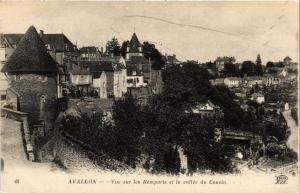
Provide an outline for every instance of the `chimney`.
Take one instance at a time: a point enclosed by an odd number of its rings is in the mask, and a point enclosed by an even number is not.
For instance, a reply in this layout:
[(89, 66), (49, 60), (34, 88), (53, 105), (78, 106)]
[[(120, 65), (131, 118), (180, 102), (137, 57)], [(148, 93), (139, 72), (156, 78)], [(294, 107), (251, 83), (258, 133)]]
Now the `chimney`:
[(43, 40), (44, 35), (44, 31), (42, 30), (40, 30), (40, 36)]

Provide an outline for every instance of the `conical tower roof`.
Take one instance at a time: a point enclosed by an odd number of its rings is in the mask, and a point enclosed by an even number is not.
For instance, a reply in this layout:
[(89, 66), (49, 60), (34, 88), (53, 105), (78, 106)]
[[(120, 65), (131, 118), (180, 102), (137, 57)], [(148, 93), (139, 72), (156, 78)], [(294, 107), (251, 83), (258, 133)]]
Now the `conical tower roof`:
[(54, 72), (58, 71), (56, 63), (53, 59), (47, 52), (45, 45), (42, 39), (41, 39), (34, 26), (30, 26), (20, 41), (16, 49), (10, 57), (4, 66), (1, 71), (4, 72), (37, 72), (41, 73), (46, 72)]
[(137, 33), (133, 33), (132, 37), (129, 43), (129, 52), (135, 52), (133, 53), (138, 52), (140, 52), (138, 48), (142, 46), (138, 39), (137, 35), (135, 34)]

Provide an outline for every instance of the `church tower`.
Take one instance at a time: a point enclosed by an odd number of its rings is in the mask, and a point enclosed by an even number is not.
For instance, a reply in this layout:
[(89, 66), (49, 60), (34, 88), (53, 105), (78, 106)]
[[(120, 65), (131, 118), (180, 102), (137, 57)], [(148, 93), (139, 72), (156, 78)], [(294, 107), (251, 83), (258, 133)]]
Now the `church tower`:
[(132, 37), (128, 45), (127, 44), (126, 55), (126, 60), (129, 60), (131, 56), (143, 56), (142, 49), (142, 45), (139, 41), (137, 36), (136, 33), (133, 33)]

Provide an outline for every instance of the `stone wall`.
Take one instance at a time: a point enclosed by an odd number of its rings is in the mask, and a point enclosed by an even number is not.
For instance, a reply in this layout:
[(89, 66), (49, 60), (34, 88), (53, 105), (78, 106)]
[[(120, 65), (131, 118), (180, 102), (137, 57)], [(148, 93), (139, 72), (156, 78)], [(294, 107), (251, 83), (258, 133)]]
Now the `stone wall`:
[(28, 114), (23, 112), (18, 111), (6, 108), (1, 108), (0, 111), (1, 116), (7, 118), (18, 121), (22, 123), (21, 127), (21, 131), (23, 142), (24, 147), (26, 155), (28, 160), (34, 161), (35, 159), (33, 148), (32, 140), (31, 140), (29, 127), (28, 122)]
[(41, 121), (45, 121), (45, 126), (46, 132), (52, 129), (53, 124), (57, 115), (57, 89), (56, 74), (41, 75), (35, 74), (21, 74), (17, 75), (9, 75), (10, 86), (19, 96), (19, 102), (20, 108), (19, 110), (23, 112), (28, 113), (29, 124), (36, 124)]
[(156, 94), (158, 94), (162, 92), (163, 86), (162, 75), (162, 71), (160, 70), (152, 70), (151, 73), (151, 84), (150, 82), (152, 89), (152, 91)]
[(19, 110), (20, 106), (19, 108), (19, 103), (18, 99), (19, 97), (17, 93), (13, 89), (9, 88), (8, 88), (6, 92), (6, 103), (8, 107), (14, 110)]

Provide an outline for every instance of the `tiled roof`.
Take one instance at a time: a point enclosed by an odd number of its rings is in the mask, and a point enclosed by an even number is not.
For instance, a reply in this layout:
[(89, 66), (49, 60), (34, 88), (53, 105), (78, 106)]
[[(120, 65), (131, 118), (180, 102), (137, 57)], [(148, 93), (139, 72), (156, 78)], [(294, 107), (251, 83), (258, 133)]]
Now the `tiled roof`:
[[(48, 44), (51, 46), (47, 49), (52, 50), (58, 52), (67, 51), (72, 52), (76, 52), (78, 51), (75, 45), (63, 34), (43, 34), (42, 37), (42, 39), (46, 45)], [(7, 41), (11, 45), (18, 45), (19, 41), (20, 41), (24, 34), (3, 34), (3, 36)]]
[(3, 41), (3, 44), (5, 42), (9, 44), (8, 46), (10, 47), (14, 47), (14, 46), (18, 45), (19, 42), (24, 34), (1, 34), (1, 41)]
[(91, 72), (93, 73), (93, 72), (110, 71), (120, 70), (124, 67), (119, 63), (110, 62), (102, 61), (81, 61), (80, 64), (85, 67), (89, 67)]
[(3, 72), (47, 72), (51, 71), (54, 72), (58, 71), (57, 64), (47, 52), (46, 48), (42, 40), (36, 30), (34, 26), (30, 26), (25, 34), (20, 41), (16, 49), (12, 54), (2, 69)]
[(63, 34), (44, 34), (43, 33), (42, 38), (45, 43), (45, 44), (49, 44), (52, 51), (53, 50), (59, 52), (65, 51), (70, 52), (76, 52), (78, 51), (75, 45)]
[(86, 67), (82, 67), (78, 65), (74, 64), (73, 65), (72, 64), (68, 70), (68, 71), (74, 75), (87, 75), (91, 74), (89, 69)]

